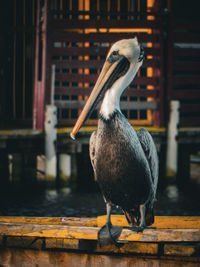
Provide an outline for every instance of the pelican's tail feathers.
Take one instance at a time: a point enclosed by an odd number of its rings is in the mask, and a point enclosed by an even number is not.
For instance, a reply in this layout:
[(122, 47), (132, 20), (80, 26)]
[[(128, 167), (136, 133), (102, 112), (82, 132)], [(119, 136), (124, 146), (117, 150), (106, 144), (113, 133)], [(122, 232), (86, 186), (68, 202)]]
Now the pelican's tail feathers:
[(128, 223), (129, 223), (129, 225), (133, 226), (137, 225), (138, 227), (140, 220), (140, 216), (139, 209), (133, 209), (129, 210), (123, 210), (123, 211)]
[(154, 222), (154, 215), (153, 208), (149, 208), (146, 210), (145, 223), (146, 221), (146, 226), (149, 226), (153, 224)]
[[(139, 208), (137, 209), (123, 210), (126, 218), (129, 224), (129, 225), (134, 226), (139, 226), (140, 224), (141, 215), (140, 214)], [(149, 206), (146, 210), (145, 219), (145, 225), (148, 226), (152, 225), (154, 222), (154, 215), (153, 208), (149, 208)]]

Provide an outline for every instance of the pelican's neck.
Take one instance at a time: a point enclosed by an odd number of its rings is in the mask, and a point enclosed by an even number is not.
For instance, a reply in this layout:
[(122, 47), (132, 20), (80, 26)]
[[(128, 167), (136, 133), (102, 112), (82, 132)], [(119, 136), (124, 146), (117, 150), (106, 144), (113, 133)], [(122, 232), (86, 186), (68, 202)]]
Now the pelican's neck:
[(117, 90), (113, 90), (113, 87), (106, 92), (106, 93), (103, 100), (100, 111), (101, 117), (102, 117), (106, 120), (109, 120), (115, 112), (116, 111), (122, 112), (120, 110), (120, 99), (121, 93), (116, 91)]
[(109, 120), (115, 112), (116, 111), (117, 111), (121, 112), (120, 107), (120, 99), (121, 95), (123, 92), (128, 86), (134, 78), (138, 70), (141, 66), (142, 65), (142, 61), (134, 64), (130, 64), (130, 66), (129, 70), (126, 74), (126, 75), (119, 78), (113, 85), (105, 94), (101, 107), (100, 112), (101, 118), (102, 116), (105, 120)]

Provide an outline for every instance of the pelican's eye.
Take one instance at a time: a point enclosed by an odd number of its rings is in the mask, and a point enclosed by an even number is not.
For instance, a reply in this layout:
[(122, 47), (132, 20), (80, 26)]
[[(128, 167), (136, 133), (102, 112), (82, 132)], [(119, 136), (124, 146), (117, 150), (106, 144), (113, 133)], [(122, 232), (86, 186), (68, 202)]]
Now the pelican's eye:
[(119, 54), (119, 52), (118, 51), (114, 51), (111, 53), (113, 57), (114, 56), (115, 56)]
[(120, 56), (118, 51), (113, 51), (110, 55), (107, 60), (108, 60), (108, 62), (112, 64), (113, 63), (118, 60), (121, 56)]

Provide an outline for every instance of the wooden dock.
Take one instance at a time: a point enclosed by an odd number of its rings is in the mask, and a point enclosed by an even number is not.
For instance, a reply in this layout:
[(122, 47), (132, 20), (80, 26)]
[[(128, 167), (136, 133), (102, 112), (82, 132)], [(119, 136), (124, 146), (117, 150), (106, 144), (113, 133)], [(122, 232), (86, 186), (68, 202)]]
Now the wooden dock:
[(124, 227), (120, 239), (128, 242), (119, 248), (112, 245), (108, 245), (100, 248), (97, 241), (97, 233), (100, 227), (105, 223), (106, 217), (102, 216), (95, 218), (63, 218), (59, 217), (55, 218), (10, 217), (0, 217), (0, 266), (7, 266), (82, 266), (80, 267), (89, 266), (121, 266), (125, 267), (132, 266), (192, 266), (200, 266), (200, 217), (156, 217), (154, 225), (150, 229), (146, 229), (141, 233), (135, 233), (129, 229), (124, 216), (120, 215), (112, 215), (112, 221), (114, 225), (119, 225)]

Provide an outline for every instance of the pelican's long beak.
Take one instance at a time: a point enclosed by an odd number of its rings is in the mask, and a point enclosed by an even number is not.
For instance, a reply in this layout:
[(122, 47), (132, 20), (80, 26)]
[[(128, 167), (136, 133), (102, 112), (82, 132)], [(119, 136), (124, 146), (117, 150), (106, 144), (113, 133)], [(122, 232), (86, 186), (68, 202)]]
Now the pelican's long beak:
[(112, 85), (120, 76), (124, 75), (124, 70), (128, 65), (128, 68), (130, 64), (126, 57), (122, 56), (121, 56), (119, 60), (113, 63), (110, 63), (107, 59), (106, 62), (105, 62), (101, 72), (95, 85), (86, 104), (79, 117), (70, 135), (72, 139), (75, 139), (75, 136), (83, 124), (99, 102), (103, 97), (107, 89), (109, 89)]

